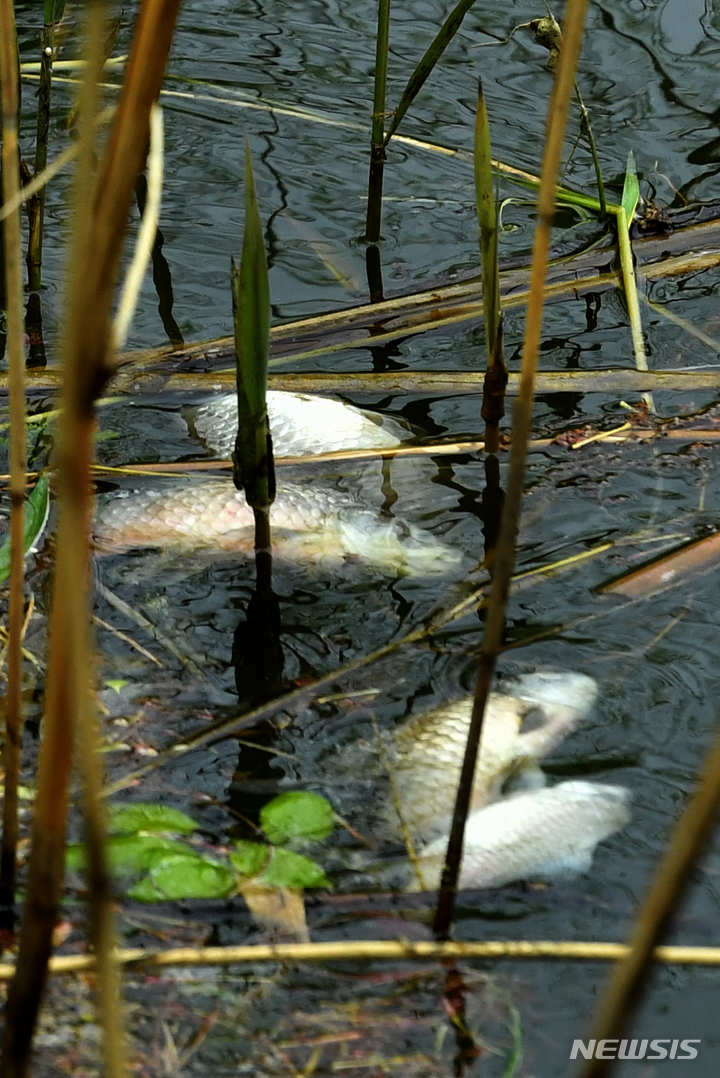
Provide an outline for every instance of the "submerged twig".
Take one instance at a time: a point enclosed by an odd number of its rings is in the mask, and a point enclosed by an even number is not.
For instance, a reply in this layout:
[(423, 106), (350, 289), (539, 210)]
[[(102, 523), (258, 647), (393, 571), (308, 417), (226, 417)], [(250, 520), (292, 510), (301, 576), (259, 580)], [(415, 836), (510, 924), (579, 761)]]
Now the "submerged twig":
[(95, 589), (102, 598), (139, 627), (144, 629), (171, 654), (195, 677), (203, 681), (208, 677), (194, 659), (184, 653), (146, 617), (128, 604), (99, 581), (97, 579), (94, 584)]

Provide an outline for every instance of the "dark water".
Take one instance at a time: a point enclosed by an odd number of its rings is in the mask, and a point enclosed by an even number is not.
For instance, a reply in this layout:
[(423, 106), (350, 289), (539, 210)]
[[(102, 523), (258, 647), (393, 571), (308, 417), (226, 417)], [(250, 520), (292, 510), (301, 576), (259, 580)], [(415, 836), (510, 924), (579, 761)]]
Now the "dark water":
[[(268, 248), (274, 317), (283, 321), (365, 301), (363, 227), (375, 4), (192, 2), (183, 5), (164, 98), (167, 154), (162, 222), (175, 293), (175, 317), (188, 340), (229, 332), (229, 258), (238, 251), (243, 220), (243, 138), (250, 139)], [(602, 686), (596, 713), (557, 751), (549, 770), (627, 784), (634, 792), (633, 823), (599, 849), (592, 875), (540, 898), (521, 893), (461, 902), (457, 938), (623, 939), (717, 727), (719, 573), (636, 605), (594, 594), (594, 587), (655, 547), (632, 542), (518, 592), (511, 601), (504, 675), (540, 665), (586, 671)], [(591, 6), (579, 76), (606, 179), (621, 180), (628, 151), (634, 151), (644, 194), (664, 205), (717, 198), (720, 22), (710, 4), (633, 2)], [(129, 682), (104, 693), (110, 730), (130, 745), (171, 739), (236, 706), (233, 640), (253, 588), (249, 569), (225, 562), (169, 563), (155, 554), (137, 553), (101, 563), (100, 579), (162, 628), (204, 671), (200, 679), (101, 602), (98, 613), (163, 657), (160, 674), (136, 652), (103, 636), (107, 676)], [(718, 483), (712, 446), (671, 440), (623, 446), (592, 445), (574, 454), (556, 446), (531, 453), (519, 566), (531, 568), (651, 529), (686, 534), (717, 519)], [(522, 30), (505, 47), (474, 47), (544, 12), (523, 4), (476, 6), (403, 125), (403, 134), (447, 147), (472, 149), (476, 77), (483, 75), (496, 156), (538, 173), (550, 81), (543, 50)], [(231, 977), (221, 1005), (249, 1038), (340, 1028), (340, 1006), (360, 1008), (361, 1056), (394, 1057), (392, 1073), (451, 1074), (454, 1047), (440, 1011), (436, 970), (419, 987), (376, 986), (353, 971), (300, 973), (270, 989), (258, 970), (242, 1016), (228, 1001), (239, 986)], [(468, 592), (467, 566), (443, 583), (396, 579), (355, 566), (341, 577), (284, 567), (276, 574), (288, 682), (328, 672), (405, 633)], [(327, 772), (334, 751), (371, 730), (370, 716), (387, 725), (471, 687), (481, 624), (470, 614), (430, 638), (333, 686), (337, 698), (301, 713), (276, 745), (296, 758), (258, 773), (261, 789)], [(382, 256), (388, 293), (478, 265), (471, 163), (405, 144), (391, 149), (386, 174)], [(571, 1040), (585, 1035), (607, 971), (599, 966), (507, 963), (470, 975), (470, 1027), (499, 1050), (480, 1059), (475, 1073), (505, 1074), (511, 1046), (509, 999), (520, 1015), (525, 1060), (513, 1072), (526, 1078), (569, 1074)], [(477, 505), (484, 481), (482, 461), (469, 456), (394, 466), (367, 489), (368, 504), (391, 507), (477, 558), (483, 541)], [(715, 1073), (719, 1059), (717, 978), (713, 970), (663, 966), (634, 1029), (639, 1037), (702, 1038), (698, 1061), (663, 1063), (675, 1075)], [(594, 324), (583, 301), (557, 303), (545, 312), (543, 368), (632, 367), (631, 340), (622, 301), (605, 292)], [(233, 824), (223, 804), (235, 772), (247, 769), (234, 741), (177, 760), (133, 794), (189, 807), (219, 841)], [(111, 463), (203, 455), (176, 414), (180, 402), (164, 398), (109, 409), (102, 422), (118, 436), (100, 447)], [(483, 327), (471, 323), (399, 342), (390, 358), (406, 367), (476, 369), (482, 357)], [(384, 409), (412, 420), (421, 435), (477, 436), (481, 429), (476, 398), (396, 396), (378, 401)], [(672, 942), (718, 944), (720, 848), (716, 835), (693, 881)], [(426, 2), (410, 2), (393, 13), (389, 100), (393, 104), (444, 12)], [(538, 437), (591, 423), (615, 427), (627, 416), (616, 396), (596, 394), (541, 397), (534, 418)], [(653, 287), (650, 298), (712, 336), (717, 333), (717, 270)], [(657, 312), (643, 308), (649, 363), (657, 368), (713, 363), (715, 352)], [(67, 227), (68, 181), (62, 177), (50, 192), (45, 307), (49, 342), (55, 342), (61, 306), (62, 245)], [(253, 1053), (224, 1028), (207, 1038), (186, 1069), (243, 1074)], [(309, 914), (316, 938), (377, 936), (382, 925), (324, 909)], [(150, 281), (145, 286), (129, 346), (150, 346), (164, 340)], [(717, 407), (713, 393), (656, 394), (659, 414), (669, 417)], [(526, 208), (505, 210), (517, 229), (501, 238), (501, 257), (526, 253), (532, 241), (532, 215)], [(592, 194), (594, 171), (583, 146), (570, 157), (564, 181)], [(58, 84), (52, 153), (65, 149), (64, 122), (74, 91)], [(19, 4), (23, 58), (33, 58), (34, 6)], [(513, 311), (506, 322), (507, 355), (514, 356), (522, 340), (523, 312)], [(319, 365), (370, 370), (370, 355), (357, 351)], [(230, 916), (215, 932), (219, 942), (237, 942), (247, 932)], [(351, 1056), (328, 1046), (315, 1073), (332, 1073), (333, 1059), (350, 1068)], [(255, 1073), (284, 1073), (273, 1052), (257, 1049)], [(600, 234), (587, 225), (558, 237), (566, 247)], [(618, 1067), (621, 1075), (661, 1073), (648, 1062)], [(390, 937), (412, 933), (411, 920), (385, 926)], [(139, 761), (111, 754), (113, 775)], [(287, 1048), (295, 1067), (306, 1066), (307, 1049)], [(33, 103), (30, 83), (23, 99), (28, 132)], [(353, 810), (353, 789), (344, 791), (343, 811)], [(198, 1001), (216, 997), (201, 984)]]

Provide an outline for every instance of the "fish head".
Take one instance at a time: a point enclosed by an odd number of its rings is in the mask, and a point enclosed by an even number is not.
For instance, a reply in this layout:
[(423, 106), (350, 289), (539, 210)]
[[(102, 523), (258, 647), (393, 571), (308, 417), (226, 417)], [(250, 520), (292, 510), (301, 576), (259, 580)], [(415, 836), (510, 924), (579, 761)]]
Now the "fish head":
[(515, 745), (515, 756), (540, 759), (554, 749), (564, 737), (579, 725), (588, 715), (597, 697), (598, 691), (597, 683), (587, 675), (563, 671), (540, 670), (504, 684), (515, 703), (520, 719)]

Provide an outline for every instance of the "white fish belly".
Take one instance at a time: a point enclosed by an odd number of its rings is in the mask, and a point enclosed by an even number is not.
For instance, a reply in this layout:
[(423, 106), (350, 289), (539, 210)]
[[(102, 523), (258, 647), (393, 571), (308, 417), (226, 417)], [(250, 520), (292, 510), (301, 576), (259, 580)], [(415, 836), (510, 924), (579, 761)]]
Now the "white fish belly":
[[(514, 795), (472, 813), (467, 822), (464, 853), (459, 882), (461, 889), (495, 887), (517, 880), (552, 879), (589, 870), (596, 845), (629, 822), (629, 792), (626, 788), (572, 780), (552, 787)], [(447, 840), (444, 835), (418, 852), (424, 887), (438, 888)], [(422, 885), (416, 879), (409, 889), (418, 891)]]

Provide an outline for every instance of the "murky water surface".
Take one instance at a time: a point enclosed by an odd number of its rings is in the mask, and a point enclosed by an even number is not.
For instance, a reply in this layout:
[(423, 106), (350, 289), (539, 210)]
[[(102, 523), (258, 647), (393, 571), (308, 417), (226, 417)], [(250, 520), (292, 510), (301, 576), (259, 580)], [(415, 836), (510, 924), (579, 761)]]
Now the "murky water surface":
[[(616, 545), (554, 577), (527, 582), (511, 599), (503, 676), (545, 664), (589, 673), (601, 684), (596, 712), (549, 760), (549, 773), (628, 785), (634, 796), (633, 823), (599, 849), (591, 876), (540, 892), (515, 889), (460, 900), (457, 938), (623, 939), (717, 727), (719, 573), (637, 604), (594, 593), (595, 586), (656, 550), (657, 536), (686, 535), (717, 521), (718, 483), (713, 444), (671, 438), (623, 446), (541, 447), (531, 452), (518, 568), (531, 569), (592, 550), (609, 540)], [(267, 236), (274, 318), (284, 321), (365, 301), (363, 232), (375, 6), (368, 2), (184, 3), (164, 96), (167, 158), (162, 221), (175, 295), (175, 316), (187, 339), (211, 338), (230, 331), (229, 258), (240, 248), (243, 140), (249, 138)], [(238, 710), (236, 680), (245, 693), (246, 611), (253, 585), (250, 566), (227, 559), (175, 559), (140, 550), (99, 561), (99, 582), (139, 611), (201, 672), (193, 671), (100, 597), (97, 613), (160, 658), (162, 668), (99, 628), (105, 678), (126, 682), (104, 691), (109, 735), (127, 747), (107, 756), (113, 778), (142, 762), (142, 753)], [(719, 16), (710, 4), (633, 2), (591, 5), (579, 78), (606, 178), (622, 177), (628, 150), (634, 150), (645, 194), (665, 205), (716, 198)], [(133, 795), (191, 810), (219, 843), (232, 831), (244, 791), (262, 797), (293, 782), (326, 792), (359, 828), (371, 786), (356, 777), (331, 778), (353, 742), (472, 687), (481, 621), (471, 612), (422, 641), (329, 684), (325, 701), (295, 715), (271, 747), (288, 755), (274, 758), (228, 741), (184, 756), (138, 785)], [(463, 598), (482, 580), (471, 572), (482, 552), (483, 461), (473, 455), (359, 467), (365, 504), (425, 527), (463, 552), (466, 561), (444, 581), (397, 577), (353, 563), (341, 574), (289, 564), (276, 567), (286, 685), (328, 673), (408, 633)], [(246, 979), (194, 983), (196, 1010), (220, 1008), (221, 1021), (189, 1060), (186, 1072), (285, 1074), (269, 1033), (284, 1037), (293, 1067), (305, 1067), (310, 1049), (297, 1041), (334, 1032), (311, 1073), (335, 1073), (333, 1061), (354, 1073), (375, 1051), (395, 1074), (450, 1074), (454, 1046), (443, 1028), (435, 969), (416, 982), (374, 984), (368, 968), (307, 972), (271, 986), (260, 969)], [(522, 30), (506, 46), (476, 47), (543, 13), (523, 2), (512, 8), (477, 4), (403, 125), (403, 133), (426, 143), (471, 150), (477, 75), (484, 79), (496, 156), (538, 173), (550, 80), (543, 50)], [(565, 1075), (572, 1039), (585, 1035), (606, 969), (508, 963), (468, 974), (472, 1031), (498, 1049), (478, 1062), (483, 1074)], [(404, 143), (388, 153), (382, 254), (386, 291), (408, 290), (478, 265), (471, 163)], [(717, 977), (710, 970), (660, 969), (635, 1030), (639, 1037), (703, 1038), (697, 1063), (672, 1063), (673, 1075), (711, 1073), (720, 1059)], [(595, 319), (581, 300), (554, 304), (545, 312), (544, 369), (632, 367), (631, 337), (620, 297), (604, 292)], [(714, 337), (717, 332), (717, 270), (653, 287), (658, 310), (643, 310), (651, 366), (712, 364), (714, 351), (663, 316), (664, 308)], [(108, 407), (102, 425), (116, 435), (98, 449), (106, 464), (204, 457), (179, 413), (181, 401), (164, 396)], [(397, 395), (364, 401), (412, 422), (421, 438), (480, 435), (477, 398)], [(395, 344), (385, 361), (422, 369), (476, 369), (482, 358), (483, 326), (469, 323)], [(537, 438), (590, 424), (618, 426), (627, 415), (617, 396), (594, 393), (540, 397), (534, 414)], [(678, 919), (672, 942), (718, 944), (720, 847), (715, 836)], [(442, 15), (436, 7), (414, 0), (393, 13), (389, 100), (393, 104)], [(413, 935), (415, 914), (401, 920), (346, 913), (337, 897), (308, 911), (315, 939)], [(61, 177), (49, 196), (45, 307), (49, 341), (56, 341), (69, 182)], [(706, 425), (715, 420), (716, 397), (706, 392), (655, 395), (657, 411), (667, 418), (709, 409)], [(151, 284), (147, 282), (130, 344), (147, 348), (164, 339)], [(532, 241), (532, 214), (515, 206), (505, 212), (517, 228), (501, 237), (501, 257), (526, 253)], [(213, 942), (239, 942), (250, 930), (237, 902), (215, 918)], [(594, 172), (583, 146), (570, 155), (565, 181), (591, 194)], [(75, 91), (58, 83), (51, 152), (67, 145), (63, 125)], [(23, 59), (33, 57), (35, 5), (18, 4)], [(507, 356), (516, 356), (522, 339), (523, 313), (513, 311), (506, 321)], [(510, 1073), (512, 1006), (518, 1013), (525, 1059)], [(371, 370), (370, 354), (357, 351), (319, 365)], [(593, 224), (558, 236), (565, 248), (600, 235)], [(262, 1047), (251, 1066), (231, 1023)], [(326, 856), (343, 887), (341, 834)], [(343, 1046), (343, 1036), (360, 1028), (359, 1055)], [(31, 130), (32, 84), (24, 94), (26, 131)], [(339, 477), (326, 465), (316, 480), (333, 486)], [(239, 1012), (237, 987), (251, 987)], [(617, 1073), (639, 1073), (639, 1065), (627, 1063)]]

